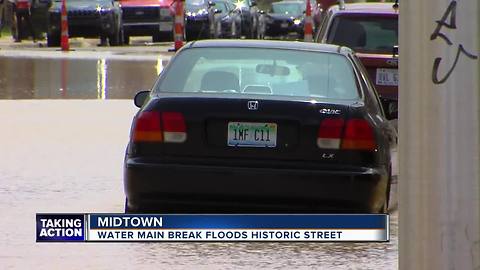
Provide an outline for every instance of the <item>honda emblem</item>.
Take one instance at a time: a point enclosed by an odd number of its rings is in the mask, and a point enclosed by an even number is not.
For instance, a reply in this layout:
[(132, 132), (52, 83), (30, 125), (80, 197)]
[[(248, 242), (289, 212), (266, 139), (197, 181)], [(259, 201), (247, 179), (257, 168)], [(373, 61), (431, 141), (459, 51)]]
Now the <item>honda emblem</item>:
[(247, 106), (249, 110), (258, 110), (258, 105), (259, 107), (258, 101), (248, 101)]

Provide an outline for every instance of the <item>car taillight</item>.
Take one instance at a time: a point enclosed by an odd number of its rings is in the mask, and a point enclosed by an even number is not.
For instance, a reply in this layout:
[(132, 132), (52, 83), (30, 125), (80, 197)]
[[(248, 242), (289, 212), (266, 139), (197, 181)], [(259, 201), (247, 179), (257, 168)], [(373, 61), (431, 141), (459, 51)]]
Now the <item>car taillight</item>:
[(318, 131), (317, 141), (317, 145), (319, 148), (330, 149), (361, 150), (375, 150), (376, 146), (374, 131), (368, 121), (361, 119), (351, 119), (346, 121), (341, 118), (327, 118), (322, 121)]
[(186, 126), (183, 114), (176, 112), (162, 112), (162, 120), (164, 132), (164, 141), (167, 142), (181, 143), (186, 141), (187, 136), (186, 131)]
[(167, 112), (145, 111), (140, 113), (135, 122), (132, 137), (133, 142), (160, 142), (181, 143), (185, 141), (187, 136), (186, 131), (186, 126), (184, 118), (182, 114), (177, 112)]
[(351, 150), (375, 150), (376, 146), (375, 137), (374, 132), (371, 126), (366, 120), (362, 119), (349, 119), (346, 124), (345, 133), (342, 142), (341, 148)]
[(134, 129), (132, 135), (133, 142), (163, 142), (163, 135), (160, 124), (160, 113), (152, 111), (144, 111), (139, 114), (134, 124)]
[(338, 149), (340, 146), (342, 132), (344, 125), (344, 120), (341, 118), (327, 118), (322, 121), (319, 130), (318, 129), (317, 146), (320, 148), (334, 149)]

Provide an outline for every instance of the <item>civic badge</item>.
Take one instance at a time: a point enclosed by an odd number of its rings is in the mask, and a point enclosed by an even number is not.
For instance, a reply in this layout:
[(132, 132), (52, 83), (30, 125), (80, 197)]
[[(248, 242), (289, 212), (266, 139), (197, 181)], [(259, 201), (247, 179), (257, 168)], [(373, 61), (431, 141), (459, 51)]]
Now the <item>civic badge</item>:
[(258, 102), (259, 101), (248, 101), (247, 104), (248, 109), (251, 110), (258, 110), (259, 105)]
[(398, 67), (398, 60), (396, 59), (390, 59), (386, 61), (387, 64), (394, 67)]

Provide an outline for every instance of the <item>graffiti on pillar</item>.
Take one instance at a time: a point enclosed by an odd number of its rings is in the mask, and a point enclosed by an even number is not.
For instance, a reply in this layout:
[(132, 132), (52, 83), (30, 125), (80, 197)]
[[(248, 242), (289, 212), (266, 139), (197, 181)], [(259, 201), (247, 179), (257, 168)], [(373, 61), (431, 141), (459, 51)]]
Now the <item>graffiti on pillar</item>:
[[(443, 15), (441, 19), (436, 21), (437, 25), (429, 40), (435, 40), (438, 38), (442, 39), (450, 46), (454, 45), (452, 41), (448, 37), (441, 29), (446, 28), (455, 30), (457, 29), (456, 20), (456, 13), (457, 1), (451, 1), (447, 9)], [(478, 59), (478, 56), (473, 54), (469, 52), (464, 48), (463, 44), (458, 44), (457, 49), (456, 56), (453, 64), (444, 76), (440, 80), (438, 74), (440, 65), (443, 59), (440, 57), (435, 58), (432, 71), (432, 79), (433, 83), (438, 84), (442, 84), (447, 81), (450, 76), (455, 69), (459, 59), (462, 54), (472, 60)]]

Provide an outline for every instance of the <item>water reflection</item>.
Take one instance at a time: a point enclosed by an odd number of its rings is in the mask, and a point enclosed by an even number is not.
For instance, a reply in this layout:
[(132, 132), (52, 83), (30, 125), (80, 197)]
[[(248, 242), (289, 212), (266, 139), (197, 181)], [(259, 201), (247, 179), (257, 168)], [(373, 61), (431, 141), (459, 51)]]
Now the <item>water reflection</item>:
[(160, 74), (161, 73), (168, 62), (169, 61), (164, 59), (158, 58), (157, 61), (156, 68), (155, 66), (157, 74)]
[(97, 93), (98, 91), (97, 99), (106, 99), (107, 93), (106, 91), (107, 87), (107, 67), (106, 60), (104, 59), (101, 59), (97, 60)]
[(160, 59), (156, 60), (143, 60), (85, 59), (31, 59), (0, 57), (0, 99), (131, 99), (138, 90), (150, 89), (158, 75), (163, 69), (167, 61)]

